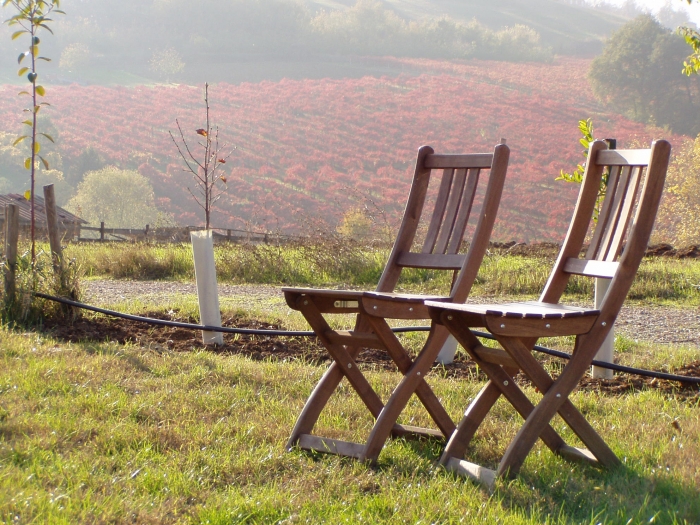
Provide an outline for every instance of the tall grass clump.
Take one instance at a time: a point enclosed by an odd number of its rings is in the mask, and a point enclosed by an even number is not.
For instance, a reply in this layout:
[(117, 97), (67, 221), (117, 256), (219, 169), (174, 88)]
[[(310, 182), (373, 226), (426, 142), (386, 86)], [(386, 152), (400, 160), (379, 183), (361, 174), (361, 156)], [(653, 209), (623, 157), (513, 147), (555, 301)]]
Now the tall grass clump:
[[(0, 293), (0, 322), (7, 327), (29, 327), (41, 324), (45, 318), (59, 318), (73, 322), (79, 314), (79, 311), (63, 304), (37, 297), (36, 292), (77, 300), (81, 299), (80, 281), (82, 276), (81, 265), (74, 260), (64, 260), (57, 271), (55, 271), (50, 253), (40, 249), (35, 255), (35, 261), (32, 262), (31, 248), (27, 246), (25, 250), (18, 256), (15, 273), (15, 288), (14, 293), (6, 291), (4, 285)], [(8, 264), (4, 259), (0, 265), (3, 277)]]
[[(299, 285), (319, 287), (338, 286), (373, 288), (379, 280), (390, 251), (388, 245), (360, 242), (335, 233), (282, 244), (221, 243), (215, 246), (215, 258), (218, 278), (221, 282), (284, 285)], [(91, 243), (69, 245), (65, 253), (80, 262), (87, 277), (148, 280), (153, 279), (190, 281), (194, 279), (194, 270), (190, 243), (164, 244)], [(551, 253), (513, 254), (494, 249), (484, 258), (471, 296), (514, 296), (536, 298), (542, 291), (555, 259)], [(629, 295), (631, 300), (680, 302), (690, 305), (700, 304), (700, 260), (653, 256), (643, 260)], [(450, 288), (450, 273), (428, 269), (405, 269), (399, 282), (399, 289), (410, 292), (443, 293)], [(593, 297), (594, 279), (572, 276), (565, 293), (573, 300), (588, 300)]]
[(82, 261), (85, 266), (86, 276), (107, 276), (117, 279), (155, 280), (166, 279), (194, 279), (194, 270), (191, 245), (187, 244), (147, 244), (143, 243), (129, 244), (111, 244), (102, 244), (75, 245), (69, 248), (72, 255)]
[(215, 252), (217, 267), (217, 273), (222, 279), (237, 282), (253, 282), (271, 284), (314, 285), (325, 285), (342, 283), (352, 286), (360, 286), (377, 283), (389, 253), (386, 249), (349, 240), (340, 236), (330, 235), (317, 238), (310, 242), (306, 240), (284, 245), (256, 245), (248, 244), (219, 246)]

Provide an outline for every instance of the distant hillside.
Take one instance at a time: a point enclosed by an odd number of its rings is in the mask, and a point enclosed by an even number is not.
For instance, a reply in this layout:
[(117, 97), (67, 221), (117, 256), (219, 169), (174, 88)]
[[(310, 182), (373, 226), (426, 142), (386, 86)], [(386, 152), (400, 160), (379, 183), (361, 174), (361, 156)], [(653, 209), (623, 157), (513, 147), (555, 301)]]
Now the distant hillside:
[[(283, 78), (335, 78), (383, 75), (385, 71), (356, 66), (356, 57), (402, 57), (444, 59), (477, 59), (513, 62), (550, 61), (555, 54), (593, 56), (601, 50), (601, 41), (625, 20), (605, 12), (553, 0), (353, 0), (270, 0), (122, 0), (110, 3), (96, 0), (63, 0), (60, 5), (68, 14), (57, 19), (53, 28), (56, 35), (42, 34), (41, 53), (54, 61), (41, 65), (40, 76), (53, 82), (104, 83), (129, 83), (134, 79), (182, 83), (275, 80)], [(25, 49), (23, 39), (11, 40), (11, 28), (4, 24), (0, 30), (0, 81), (16, 82), (16, 56)]]
[[(475, 19), (493, 29), (520, 24), (528, 25), (539, 32), (544, 43), (552, 47), (555, 53), (592, 56), (601, 50), (601, 41), (629, 19), (625, 17), (590, 7), (573, 5), (557, 0), (384, 0), (385, 4), (390, 5), (400, 16), (413, 19), (435, 18), (444, 15), (465, 22)], [(354, 4), (354, 0), (308, 0), (309, 5), (315, 8), (343, 9), (350, 5)]]
[[(213, 223), (218, 227), (240, 228), (245, 225), (291, 233), (305, 231), (321, 223), (332, 230), (350, 211), (367, 210), (374, 215), (381, 209), (389, 221), (399, 217), (405, 203), (417, 148), (426, 143), (441, 152), (489, 151), (504, 136), (512, 150), (507, 182), (494, 239), (505, 241), (560, 240), (576, 195), (574, 185), (555, 180), (561, 169), (570, 171), (583, 160), (577, 121), (592, 116), (598, 137), (617, 137), (620, 147), (669, 136), (664, 130), (652, 129), (600, 108), (593, 98), (586, 79), (588, 59), (560, 58), (551, 64), (529, 63), (513, 65), (490, 61), (440, 61), (424, 59), (385, 59), (386, 64), (409, 72), (378, 78), (269, 81), (236, 85), (222, 83), (209, 87), (212, 119), (221, 128), (221, 141), (238, 147), (225, 164), (228, 190), (217, 204)], [(202, 85), (164, 87), (49, 86), (47, 97), (52, 106), (43, 113), (50, 119), (60, 156), (53, 167), (64, 171), (62, 179), (55, 173), (57, 188), (66, 198), (83, 173), (76, 170), (81, 157), (136, 170), (152, 181), (159, 206), (172, 213), (181, 224), (201, 224), (201, 214), (187, 190), (193, 182), (183, 170), (167, 130), (174, 130), (176, 117), (192, 139), (203, 123)], [(19, 165), (17, 178), (6, 181), (7, 191), (22, 192), (27, 179), (18, 162), (11, 157), (13, 136), (23, 117), (15, 86), (0, 86), (0, 131), (7, 131), (6, 161), (0, 172), (9, 178), (10, 164)]]

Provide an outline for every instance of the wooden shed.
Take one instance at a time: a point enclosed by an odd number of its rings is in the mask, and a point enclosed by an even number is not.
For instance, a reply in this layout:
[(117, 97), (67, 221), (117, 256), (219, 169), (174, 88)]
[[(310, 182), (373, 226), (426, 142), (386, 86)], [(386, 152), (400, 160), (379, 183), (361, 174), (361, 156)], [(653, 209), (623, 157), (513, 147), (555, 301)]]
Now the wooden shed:
[[(8, 194), (4, 195), (0, 195), (0, 226), (4, 233), (4, 227), (5, 209), (8, 204), (15, 204), (19, 206), (20, 226), (20, 232), (25, 235), (29, 232), (31, 220), (31, 211), (30, 202), (24, 198), (22, 194)], [(62, 208), (57, 206), (57, 211), (60, 233), (63, 238), (71, 240), (79, 234), (81, 225), (88, 224), (86, 221)], [(34, 198), (35, 206), (35, 225), (37, 233), (46, 232), (47, 226), (44, 199), (36, 194)]]

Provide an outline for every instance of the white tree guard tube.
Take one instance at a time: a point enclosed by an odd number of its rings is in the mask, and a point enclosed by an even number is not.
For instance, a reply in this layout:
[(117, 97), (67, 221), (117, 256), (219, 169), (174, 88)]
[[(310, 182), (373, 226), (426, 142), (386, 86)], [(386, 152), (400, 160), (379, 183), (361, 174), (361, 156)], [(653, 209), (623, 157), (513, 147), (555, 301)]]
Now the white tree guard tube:
[[(213, 245), (213, 237), (211, 229), (204, 231), (192, 231), (191, 236), (198, 298), (201, 324), (210, 326), (221, 327), (221, 317), (216, 276)], [(205, 345), (212, 344), (223, 345), (223, 334), (219, 332), (202, 331), (202, 340)]]
[[(602, 362), (610, 363), (614, 363), (614, 326), (611, 329), (596, 355), (595, 359)], [(602, 278), (595, 278), (595, 308), (600, 308), (612, 279)], [(591, 373), (594, 378), (613, 379), (613, 370), (608, 369), (596, 366), (591, 366)]]
[(456, 339), (451, 335), (449, 335), (443, 346), (440, 351), (435, 361), (440, 364), (448, 364), (453, 363), (456, 352), (458, 343)]

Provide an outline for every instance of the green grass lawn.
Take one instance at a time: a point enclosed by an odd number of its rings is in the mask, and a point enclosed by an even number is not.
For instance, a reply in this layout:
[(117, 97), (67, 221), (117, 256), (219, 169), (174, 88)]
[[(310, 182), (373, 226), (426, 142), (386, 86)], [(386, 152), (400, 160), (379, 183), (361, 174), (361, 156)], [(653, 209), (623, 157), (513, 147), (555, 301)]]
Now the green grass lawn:
[[(515, 480), (499, 480), (493, 494), (436, 466), (443, 442), (391, 440), (374, 467), (351, 460), (284, 449), (297, 415), (324, 368), (301, 362), (269, 362), (196, 350), (180, 352), (106, 342), (63, 343), (38, 332), (0, 328), (0, 523), (209, 523), (553, 523), (570, 524), (700, 523), (700, 398), (698, 391), (670, 393), (652, 389), (613, 395), (591, 390), (576, 391), (573, 400), (624, 463), (608, 471), (566, 463), (538, 443)], [(216, 253), (221, 282), (240, 283), (371, 286), (378, 277), (387, 252), (348, 245), (344, 251), (312, 246), (281, 247), (221, 246)], [(87, 247), (70, 245), (66, 253), (93, 278), (116, 277), (192, 280), (191, 255), (187, 246), (104, 245)], [(656, 258), (644, 260), (631, 302), (693, 308), (700, 304), (700, 262)], [(487, 256), (473, 294), (536, 297), (552, 262), (545, 257), (520, 257), (494, 252)], [(350, 387), (342, 386), (319, 421), (318, 434), (363, 442), (373, 423)], [(700, 348), (692, 345), (655, 345), (618, 336), (615, 348), (621, 364), (668, 370), (700, 359)], [(467, 459), (493, 468), (520, 425), (520, 417), (500, 401), (473, 441)], [(437, 370), (427, 379), (456, 421), (483, 384), (480, 380), (451, 379)], [(226, 299), (223, 310), (245, 309), (245, 313), (295, 329), (307, 328), (301, 318), (261, 304), (254, 307)], [(414, 272), (401, 282), (404, 290), (434, 291), (447, 284), (429, 272)], [(385, 399), (399, 380), (399, 374), (369, 369), (369, 380)], [(154, 308), (196, 315), (195, 297), (183, 296)], [(432, 427), (420, 404), (415, 400), (401, 417), (403, 423)], [(136, 314), (155, 307), (139, 299), (110, 305)], [(590, 300), (591, 288), (578, 282), (569, 287), (569, 298)], [(579, 443), (559, 418), (552, 424), (571, 445)], [(418, 348), (425, 333), (404, 336), (411, 347)], [(543, 343), (558, 348), (571, 341), (554, 339)], [(525, 386), (525, 393), (535, 399), (540, 395)]]
[[(700, 523), (700, 407), (696, 399), (647, 391), (611, 396), (588, 391), (576, 393), (573, 399), (624, 462), (621, 467), (607, 471), (566, 463), (538, 444), (515, 480), (499, 482), (493, 494), (436, 466), (442, 443), (391, 440), (375, 467), (336, 457), (283, 450), (296, 415), (324, 368), (298, 363), (270, 363), (205, 352), (163, 353), (142, 348), (105, 343), (63, 344), (34, 333), (17, 333), (0, 331), (0, 520), (4, 523), (402, 523)], [(363, 440), (372, 423), (349, 387), (337, 394), (319, 423), (321, 431), (347, 439)], [(506, 404), (500, 404), (479, 432), (468, 458), (493, 466), (520, 423)], [(433, 377), (428, 379), (456, 420), (482, 383)], [(368, 377), (381, 394), (386, 395), (398, 379), (396, 374), (374, 371)], [(412, 403), (403, 419), (414, 424), (429, 425), (419, 403)], [(569, 442), (577, 442), (561, 421), (553, 422)]]

